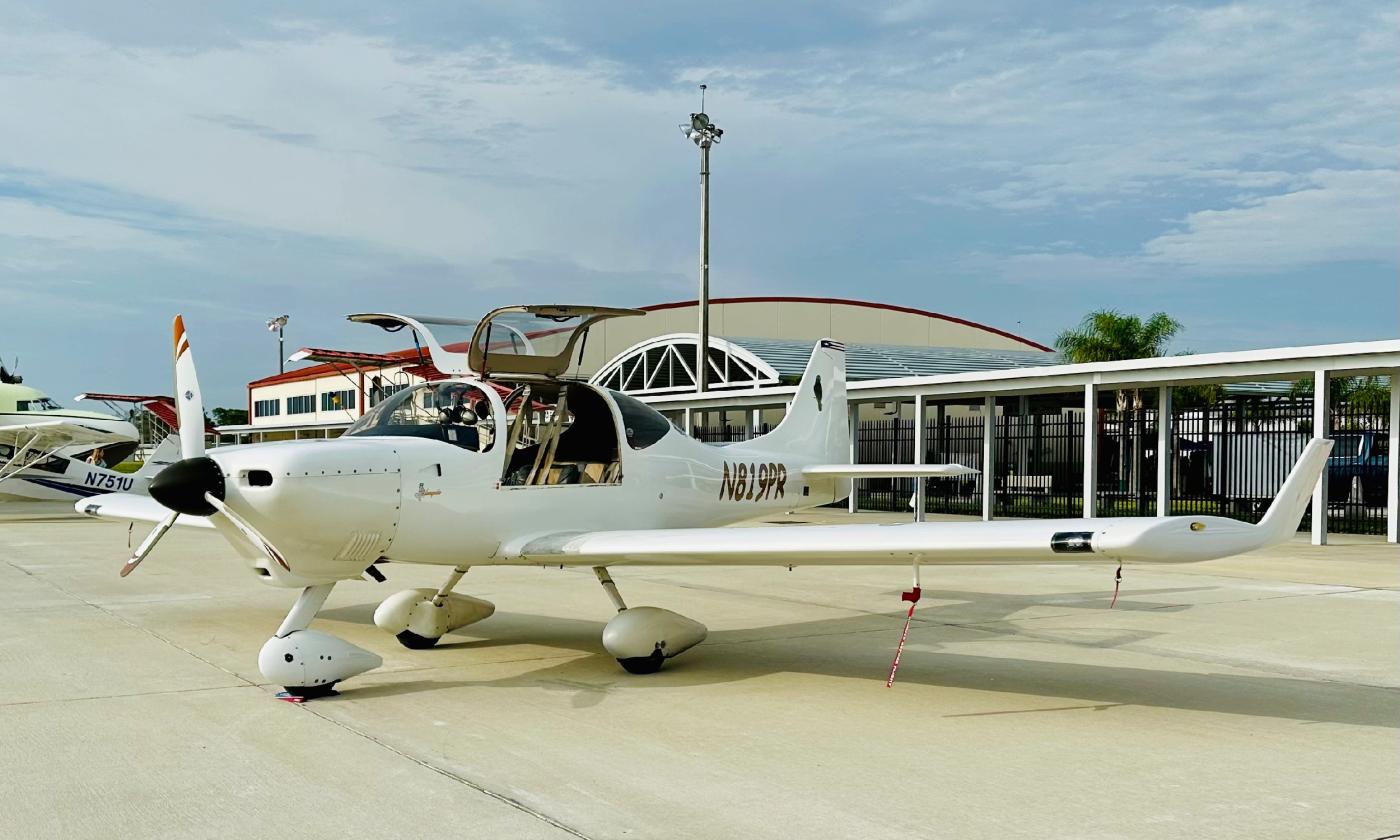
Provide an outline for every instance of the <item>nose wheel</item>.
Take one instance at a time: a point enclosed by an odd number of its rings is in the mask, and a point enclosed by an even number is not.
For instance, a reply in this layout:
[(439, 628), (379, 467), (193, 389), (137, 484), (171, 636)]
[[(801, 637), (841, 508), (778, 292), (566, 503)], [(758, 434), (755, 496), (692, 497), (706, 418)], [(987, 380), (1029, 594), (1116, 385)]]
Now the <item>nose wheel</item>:
[(405, 630), (396, 634), (396, 639), (406, 648), (414, 650), (424, 650), (432, 648), (437, 644), (441, 637), (426, 637), (418, 634), (410, 630)]

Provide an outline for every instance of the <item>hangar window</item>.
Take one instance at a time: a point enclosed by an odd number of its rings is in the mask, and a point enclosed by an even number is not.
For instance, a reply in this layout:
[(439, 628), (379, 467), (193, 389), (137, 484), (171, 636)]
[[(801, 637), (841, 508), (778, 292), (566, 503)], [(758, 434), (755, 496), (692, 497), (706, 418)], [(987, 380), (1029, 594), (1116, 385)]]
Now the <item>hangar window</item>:
[(345, 410), (353, 410), (356, 406), (356, 391), (348, 389), (344, 390), (325, 392), (321, 394), (321, 411), (325, 412)]
[(287, 398), (287, 415), (313, 413), (315, 409), (315, 399), (314, 395), (305, 395), (303, 396), (295, 396)]
[[(643, 342), (621, 353), (592, 378), (591, 382), (614, 391), (636, 394), (670, 393), (694, 390), (697, 340), (693, 334), (671, 334)], [(742, 345), (740, 340), (733, 341), (711, 336), (708, 356), (708, 386), (713, 389), (762, 386), (779, 383), (779, 374), (770, 364)]]
[(263, 417), (276, 416), (280, 415), (281, 401), (277, 399), (266, 399), (254, 401), (254, 417)]

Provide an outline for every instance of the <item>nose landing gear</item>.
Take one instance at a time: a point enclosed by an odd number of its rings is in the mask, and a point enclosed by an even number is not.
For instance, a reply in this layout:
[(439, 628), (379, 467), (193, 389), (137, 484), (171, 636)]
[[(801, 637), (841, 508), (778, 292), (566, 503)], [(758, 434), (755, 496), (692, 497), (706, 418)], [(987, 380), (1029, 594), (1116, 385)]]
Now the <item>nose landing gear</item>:
[(266, 642), (259, 653), (259, 669), (267, 679), (283, 685), (290, 696), (303, 699), (328, 696), (334, 693), (334, 686), (341, 681), (373, 669), (382, 664), (382, 659), (377, 655), (327, 633), (307, 629), (333, 588), (334, 582), (305, 588), (273, 637)]

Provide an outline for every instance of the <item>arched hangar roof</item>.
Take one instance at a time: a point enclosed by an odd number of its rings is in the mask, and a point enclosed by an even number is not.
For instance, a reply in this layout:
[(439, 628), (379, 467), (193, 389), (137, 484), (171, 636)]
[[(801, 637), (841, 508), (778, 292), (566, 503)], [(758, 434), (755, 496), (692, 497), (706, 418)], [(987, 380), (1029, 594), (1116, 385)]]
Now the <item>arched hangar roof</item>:
[[(1035, 350), (1004, 350), (952, 347), (918, 347), (882, 344), (847, 343), (846, 348), (848, 381), (1019, 368), (1063, 363), (1058, 355)], [(694, 333), (672, 333), (637, 342), (603, 365), (590, 381), (618, 390), (644, 394), (694, 391), (694, 371), (698, 335)], [(714, 389), (756, 387), (796, 381), (804, 370), (816, 343), (808, 340), (743, 337), (726, 338), (712, 335), (709, 342), (710, 386)]]

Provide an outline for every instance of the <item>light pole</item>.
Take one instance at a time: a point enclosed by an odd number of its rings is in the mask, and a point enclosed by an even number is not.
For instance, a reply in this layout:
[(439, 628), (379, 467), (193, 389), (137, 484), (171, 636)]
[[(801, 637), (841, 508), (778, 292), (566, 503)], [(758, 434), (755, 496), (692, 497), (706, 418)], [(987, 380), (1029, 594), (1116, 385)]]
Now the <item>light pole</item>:
[(696, 358), (696, 383), (698, 392), (706, 392), (708, 383), (709, 295), (709, 162), (711, 145), (719, 143), (724, 131), (712, 123), (704, 110), (704, 93), (707, 86), (702, 83), (700, 87), (702, 98), (700, 112), (691, 114), (690, 122), (680, 125), (681, 132), (700, 148), (701, 228), (699, 286), (698, 306), (699, 310), (699, 341)]
[(284, 314), (275, 318), (267, 320), (266, 325), (268, 330), (277, 333), (278, 337), (278, 355), (279, 373), (285, 372), (284, 333), (285, 327), (289, 320), (289, 315)]

